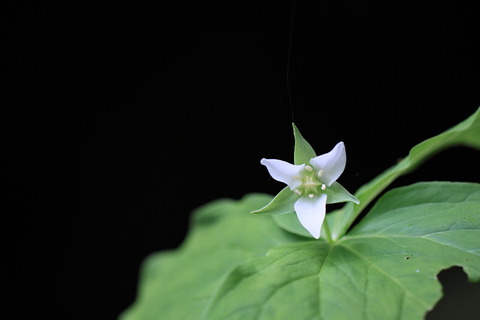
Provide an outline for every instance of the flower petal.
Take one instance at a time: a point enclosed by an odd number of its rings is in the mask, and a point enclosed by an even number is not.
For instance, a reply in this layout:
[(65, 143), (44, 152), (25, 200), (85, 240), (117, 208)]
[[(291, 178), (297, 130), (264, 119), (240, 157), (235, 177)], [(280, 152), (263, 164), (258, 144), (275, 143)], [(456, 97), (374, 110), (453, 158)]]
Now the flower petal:
[(325, 154), (315, 157), (310, 160), (310, 164), (317, 170), (323, 170), (320, 180), (328, 186), (329, 186), (338, 179), (343, 172), (345, 168), (346, 164), (346, 154), (345, 147), (343, 142), (339, 142), (331, 151)]
[(265, 159), (265, 158), (261, 160), (261, 164), (266, 166), (272, 178), (283, 183), (287, 184), (290, 188), (292, 190), (300, 186), (301, 185), (300, 174), (303, 169), (304, 171), (305, 164), (299, 165), (294, 165), (284, 161), (275, 159)]
[(304, 197), (299, 198), (294, 205), (294, 208), (298, 218), (303, 227), (315, 238), (318, 239), (320, 236), (321, 227), (323, 223), (325, 217), (326, 211), (326, 206), (327, 194), (321, 194), (312, 198)]

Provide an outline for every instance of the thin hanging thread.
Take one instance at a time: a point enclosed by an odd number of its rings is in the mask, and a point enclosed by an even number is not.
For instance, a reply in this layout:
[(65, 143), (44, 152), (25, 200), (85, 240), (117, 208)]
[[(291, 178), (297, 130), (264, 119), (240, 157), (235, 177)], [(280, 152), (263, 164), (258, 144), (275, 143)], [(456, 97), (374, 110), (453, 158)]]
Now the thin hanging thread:
[(290, 84), (290, 74), (291, 62), (293, 37), (294, 25), (295, 18), (296, 0), (292, 0), (292, 9), (290, 26), (289, 43), (286, 71), (285, 78), (286, 76), (286, 82), (287, 92), (290, 109), (292, 120), (293, 123), (294, 121), (294, 116), (292, 98)]
[[(289, 36), (288, 49), (286, 69), (285, 76), (285, 84), (287, 88), (287, 93), (291, 116), (292, 122), (294, 122), (294, 118), (293, 105), (290, 84), (290, 75), (291, 61), (293, 42), (293, 37), (295, 14), (296, 4), (296, 0), (292, 0), (292, 10), (290, 24)], [(273, 113), (272, 121), (272, 125), (270, 129), (267, 134), (265, 146), (265, 153), (267, 153), (269, 143), (274, 126), (277, 121), (279, 108), (277, 108)], [(280, 96), (279, 107), (282, 105), (284, 97), (283, 94)]]

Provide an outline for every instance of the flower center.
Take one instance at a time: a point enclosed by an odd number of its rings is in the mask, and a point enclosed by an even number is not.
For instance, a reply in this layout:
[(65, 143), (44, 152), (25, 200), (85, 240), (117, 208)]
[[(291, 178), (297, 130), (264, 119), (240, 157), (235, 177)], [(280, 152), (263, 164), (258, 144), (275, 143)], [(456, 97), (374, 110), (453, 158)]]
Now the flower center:
[(326, 186), (320, 179), (323, 174), (323, 170), (315, 171), (310, 165), (306, 165), (301, 177), (299, 177), (302, 183), (299, 187), (294, 190), (295, 193), (302, 196), (307, 196), (312, 199), (316, 193), (317, 194), (322, 191), (326, 190)]

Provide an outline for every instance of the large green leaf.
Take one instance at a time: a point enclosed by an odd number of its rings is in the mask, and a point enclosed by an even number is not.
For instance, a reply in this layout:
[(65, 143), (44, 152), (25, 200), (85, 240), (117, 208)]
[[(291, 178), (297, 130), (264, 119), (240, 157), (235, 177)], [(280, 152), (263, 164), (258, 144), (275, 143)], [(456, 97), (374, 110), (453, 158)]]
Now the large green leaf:
[(179, 250), (154, 254), (146, 260), (142, 269), (138, 295), (134, 305), (121, 315), (121, 320), (153, 320), (166, 319), (179, 320), (198, 319), (209, 302), (212, 295), (224, 277), (232, 268), (254, 256), (263, 256), (271, 248), (284, 243), (298, 241), (297, 237), (277, 227), (271, 220), (270, 216), (255, 216), (248, 214), (251, 210), (263, 206), (271, 200), (271, 196), (256, 194), (245, 196), (241, 201), (225, 200), (217, 200), (197, 210), (193, 215), (193, 225), (188, 237)]
[(282, 245), (269, 251), (267, 256), (252, 259), (236, 268), (225, 278), (202, 319), (257, 320), (306, 319), (406, 319), (411, 320), (420, 319), (441, 298), (441, 288), (436, 276), (441, 270), (454, 265), (462, 266), (472, 281), (480, 281), (480, 184), (433, 182), (417, 184), (393, 190), (384, 195), (360, 224), (339, 241), (332, 243), (317, 241), (304, 242)]
[(370, 182), (362, 186), (354, 195), (361, 201), (359, 205), (348, 203), (343, 210), (339, 210), (334, 214), (327, 215), (327, 221), (332, 232), (332, 239), (338, 239), (345, 234), (356, 218), (366, 206), (398, 177), (412, 171), (427, 159), (436, 153), (446, 148), (456, 145), (462, 145), (480, 149), (480, 107), (474, 114), (462, 122), (448, 130), (436, 136), (426, 140), (415, 146), (411, 150), (408, 156), (401, 161), (378, 176)]

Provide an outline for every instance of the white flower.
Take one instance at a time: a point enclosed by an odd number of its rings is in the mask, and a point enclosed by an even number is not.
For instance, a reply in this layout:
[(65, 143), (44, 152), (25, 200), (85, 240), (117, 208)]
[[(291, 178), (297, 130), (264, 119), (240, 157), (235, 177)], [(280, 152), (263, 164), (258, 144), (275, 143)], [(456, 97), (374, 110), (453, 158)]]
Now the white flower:
[(325, 218), (326, 211), (327, 195), (325, 190), (333, 184), (344, 171), (346, 164), (346, 156), (345, 147), (343, 142), (339, 142), (330, 152), (310, 159), (309, 163), (298, 165), (291, 164), (282, 160), (270, 159), (262, 159), (261, 164), (266, 166), (273, 179), (285, 183), (298, 197), (294, 205), (294, 209), (299, 220), (302, 225), (314, 238), (318, 239), (320, 236), (321, 227)]

